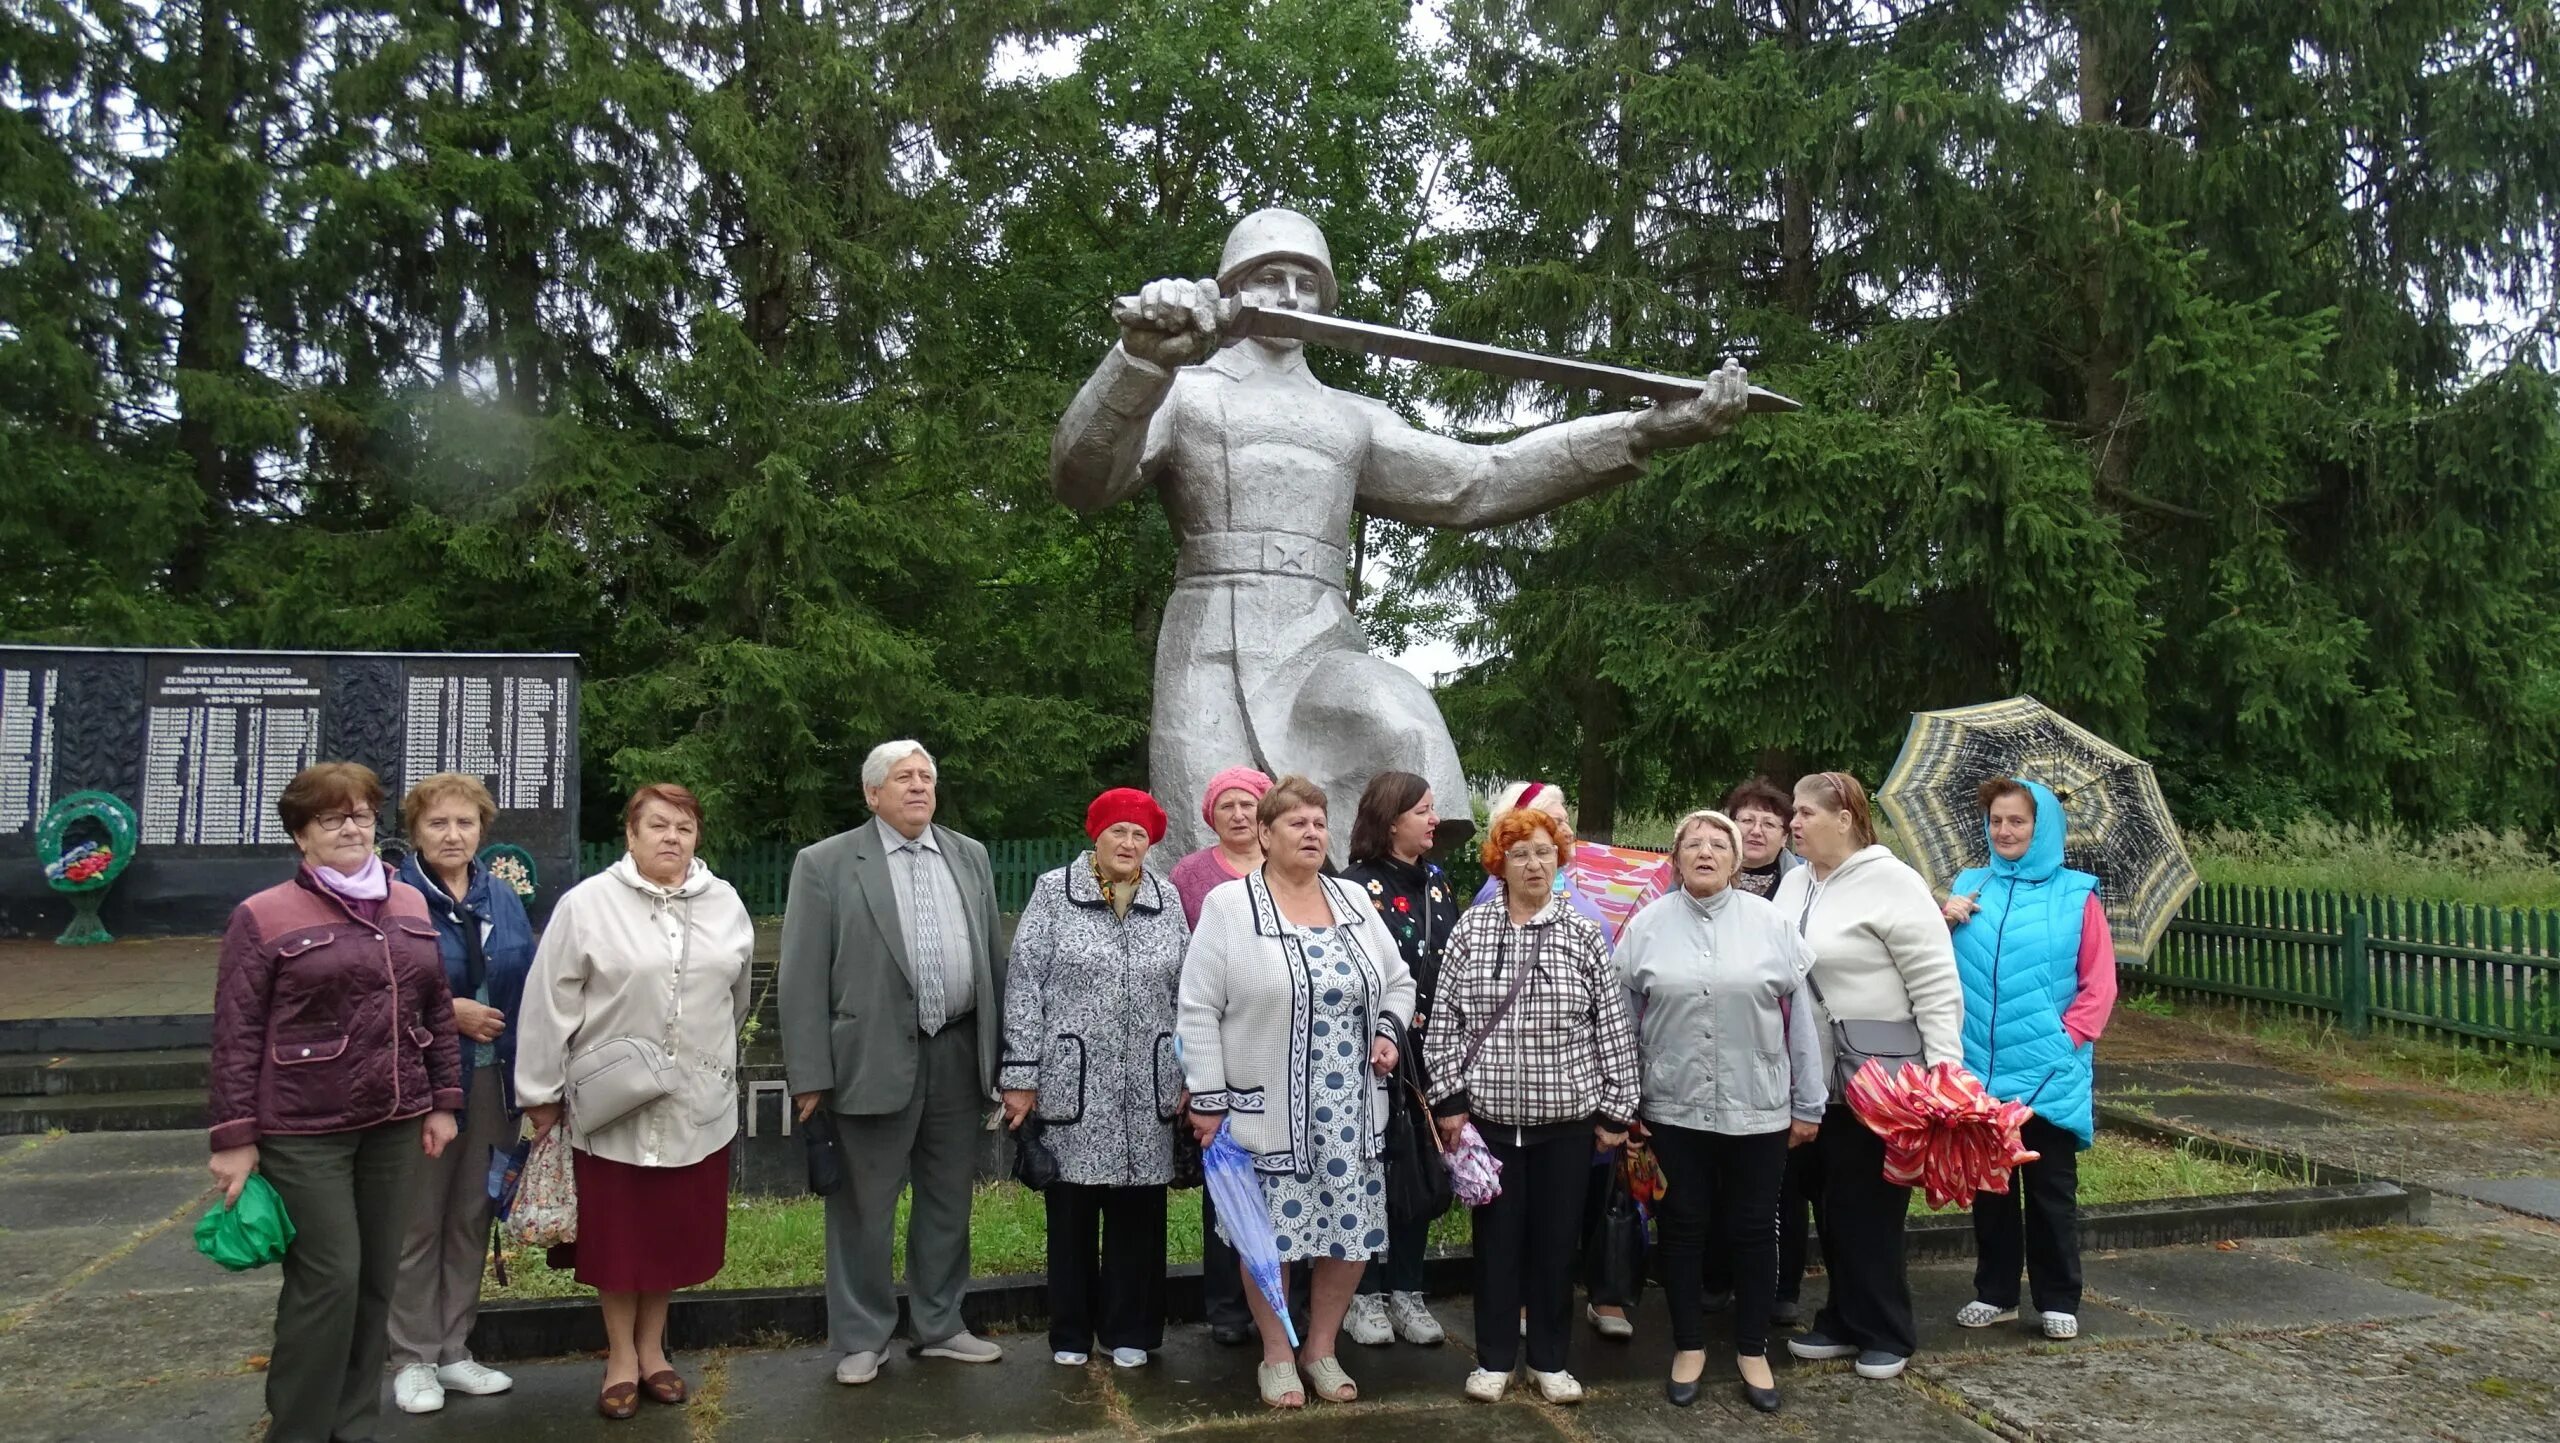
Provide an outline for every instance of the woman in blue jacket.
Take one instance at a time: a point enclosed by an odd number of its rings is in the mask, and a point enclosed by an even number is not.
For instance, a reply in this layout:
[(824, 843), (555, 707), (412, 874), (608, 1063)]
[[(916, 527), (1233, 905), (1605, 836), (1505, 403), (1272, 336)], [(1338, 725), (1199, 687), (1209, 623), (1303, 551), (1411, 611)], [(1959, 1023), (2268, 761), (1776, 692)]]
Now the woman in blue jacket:
[(476, 857), (497, 810), (487, 788), (471, 774), (447, 772), (419, 780), (400, 805), (411, 848), (398, 876), (422, 894), (435, 924), (460, 1040), (465, 1105), (455, 1142), (419, 1170), (389, 1321), (395, 1404), (408, 1413), (441, 1410), (448, 1392), (485, 1396), (511, 1388), (510, 1376), (472, 1360), (466, 1345), (477, 1311), (490, 1227), (486, 1181), (492, 1148), (512, 1147), (519, 1127), (512, 1089), (516, 1018), (534, 951), (534, 938), (522, 902), (511, 885), (493, 878)]
[(2046, 1338), (2075, 1338), (2082, 1281), (2076, 1226), (2077, 1153), (2093, 1140), (2093, 1043), (2105, 1026), (2116, 995), (2115, 955), (2096, 876), (2062, 866), (2067, 821), (2060, 800), (2042, 783), (1998, 777), (1978, 790), (1993, 860), (1959, 875), (1945, 905), (1964, 991), (1963, 1039), (1966, 1063), (1996, 1097), (2032, 1108), (2021, 1139), (2041, 1157), (2013, 1171), (2008, 1194), (1979, 1193), (1972, 1209), (1978, 1256), (1974, 1299), (1956, 1314), (1959, 1325), (1979, 1329), (2018, 1318), (2022, 1264)]

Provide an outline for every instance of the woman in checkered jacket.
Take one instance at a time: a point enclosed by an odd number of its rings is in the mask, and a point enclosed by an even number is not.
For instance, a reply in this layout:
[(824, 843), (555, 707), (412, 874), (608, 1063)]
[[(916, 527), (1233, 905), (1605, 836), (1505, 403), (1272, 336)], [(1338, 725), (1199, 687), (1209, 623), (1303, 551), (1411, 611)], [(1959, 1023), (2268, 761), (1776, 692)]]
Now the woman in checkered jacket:
[(1582, 1387), (1566, 1370), (1573, 1267), (1580, 1240), (1591, 1148), (1622, 1145), (1640, 1097), (1639, 1049), (1625, 994), (1600, 929), (1557, 897), (1553, 886), (1575, 843), (1568, 827), (1548, 813), (1524, 806), (1505, 814), (1489, 831), (1481, 851), (1487, 871), (1502, 880), (1502, 896), (1475, 906), (1460, 919), (1443, 955), (1432, 1023), (1423, 1036), (1434, 1114), (1451, 1144), (1471, 1119), (1502, 1167), (1500, 1196), (1473, 1211), (1476, 1334), (1481, 1366), (1466, 1379), (1468, 1396), (1494, 1402), (1506, 1388), (1521, 1342), (1515, 1319), (1526, 1310), (1528, 1370), (1545, 1400), (1555, 1403), (1579, 1401)]

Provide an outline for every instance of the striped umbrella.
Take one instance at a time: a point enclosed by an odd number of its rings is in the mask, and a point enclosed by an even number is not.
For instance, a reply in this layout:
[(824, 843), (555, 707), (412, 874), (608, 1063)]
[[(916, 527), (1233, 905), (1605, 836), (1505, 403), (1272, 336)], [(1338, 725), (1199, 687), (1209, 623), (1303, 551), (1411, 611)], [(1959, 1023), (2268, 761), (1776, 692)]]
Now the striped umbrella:
[(1905, 745), (1877, 797), (1913, 859), (1935, 887), (1945, 888), (1962, 869), (1988, 864), (1988, 845), (1976, 794), (1980, 782), (1997, 777), (2021, 777), (2043, 783), (2063, 802), (2068, 819), (2065, 864), (2096, 875), (2120, 961), (2145, 961), (2198, 881), (2150, 766), (2027, 696), (2003, 701), (1913, 715)]

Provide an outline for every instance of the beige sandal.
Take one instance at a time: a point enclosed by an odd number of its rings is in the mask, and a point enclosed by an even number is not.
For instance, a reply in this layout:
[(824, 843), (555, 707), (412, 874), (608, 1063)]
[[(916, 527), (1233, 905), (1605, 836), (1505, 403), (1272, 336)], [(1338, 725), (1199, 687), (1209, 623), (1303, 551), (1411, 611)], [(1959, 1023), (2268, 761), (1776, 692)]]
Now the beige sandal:
[[(1257, 1365), (1257, 1381), (1262, 1401), (1269, 1407), (1280, 1409), (1300, 1408), (1304, 1406), (1303, 1386), (1294, 1363), (1264, 1363)], [(1300, 1401), (1294, 1402), (1284, 1401), (1295, 1394)]]
[(1303, 1364), (1315, 1396), (1330, 1403), (1348, 1403), (1357, 1400), (1358, 1388), (1333, 1355)]

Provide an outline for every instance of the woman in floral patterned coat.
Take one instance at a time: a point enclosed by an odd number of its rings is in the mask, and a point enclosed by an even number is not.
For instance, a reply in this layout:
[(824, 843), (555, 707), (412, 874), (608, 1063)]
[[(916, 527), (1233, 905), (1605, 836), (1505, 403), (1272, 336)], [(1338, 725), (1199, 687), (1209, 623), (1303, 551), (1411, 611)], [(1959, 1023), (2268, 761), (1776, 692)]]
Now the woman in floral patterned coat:
[(1174, 1041), (1175, 1003), (1189, 930), (1173, 886), (1144, 864), (1149, 847), (1166, 833), (1166, 813), (1143, 791), (1117, 787), (1094, 799), (1086, 819), (1094, 850), (1040, 878), (1015, 932), (1005, 999), (1004, 1051), (999, 1076), (1008, 1127), (1037, 1112), (1059, 1165), (1059, 1180), (1045, 1190), (1053, 1357), (1061, 1365), (1083, 1365), (1098, 1338), (1120, 1367), (1141, 1367), (1162, 1343), (1165, 1316), (1166, 1190), (1173, 1177), (1175, 1129), (1187, 1103)]
[[(1428, 781), (1414, 773), (1390, 769), (1371, 778), (1357, 807), (1345, 879), (1365, 887), (1416, 980), (1417, 1000), (1411, 1031), (1418, 1035), (1427, 1027), (1442, 950), (1461, 913), (1448, 877), (1429, 857), (1439, 819)], [(1390, 1221), (1387, 1257), (1371, 1261), (1345, 1321), (1345, 1331), (1358, 1343), (1383, 1346), (1400, 1336), (1409, 1343), (1436, 1346), (1446, 1336), (1423, 1299), (1423, 1263), (1429, 1228), (1428, 1220)]]

